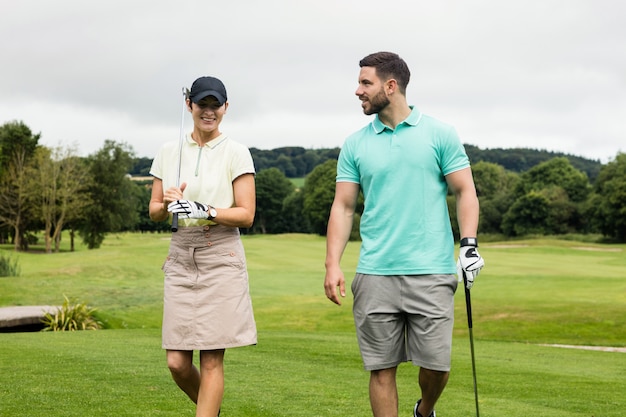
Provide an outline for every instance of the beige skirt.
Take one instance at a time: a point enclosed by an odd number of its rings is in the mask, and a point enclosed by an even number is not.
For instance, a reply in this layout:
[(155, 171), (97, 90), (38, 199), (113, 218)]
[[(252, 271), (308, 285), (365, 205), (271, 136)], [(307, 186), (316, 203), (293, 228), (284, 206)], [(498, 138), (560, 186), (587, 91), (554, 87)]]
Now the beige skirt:
[(257, 335), (249, 289), (248, 276), (244, 248), (237, 228), (216, 225), (199, 227), (181, 227), (173, 234), (168, 255), (162, 267), (165, 275), (164, 288), (164, 302), (162, 336), (162, 345), (165, 350), (208, 350), (221, 349), (257, 344)]

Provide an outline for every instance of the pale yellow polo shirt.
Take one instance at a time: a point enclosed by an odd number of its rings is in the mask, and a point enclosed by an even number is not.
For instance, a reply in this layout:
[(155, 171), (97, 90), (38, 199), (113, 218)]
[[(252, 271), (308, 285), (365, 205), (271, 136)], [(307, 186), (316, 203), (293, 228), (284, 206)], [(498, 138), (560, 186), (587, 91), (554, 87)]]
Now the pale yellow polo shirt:
[[(183, 142), (179, 184), (188, 183), (183, 193), (184, 199), (195, 201), (211, 205), (217, 208), (229, 208), (234, 206), (233, 181), (239, 176), (249, 173), (255, 174), (254, 164), (249, 150), (246, 146), (233, 141), (223, 134), (201, 147), (191, 138), (191, 134), (186, 134)], [(179, 141), (172, 141), (163, 145), (154, 159), (150, 171), (151, 175), (162, 180), (164, 190), (177, 185), (176, 175), (178, 167)], [(209, 220), (189, 219), (179, 219), (179, 225), (184, 227), (211, 224)]]

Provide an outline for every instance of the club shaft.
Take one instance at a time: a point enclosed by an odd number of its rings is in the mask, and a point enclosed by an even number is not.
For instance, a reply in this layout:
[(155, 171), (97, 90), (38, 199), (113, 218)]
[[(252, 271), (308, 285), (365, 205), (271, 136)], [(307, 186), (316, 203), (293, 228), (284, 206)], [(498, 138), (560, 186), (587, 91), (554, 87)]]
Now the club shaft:
[(474, 351), (473, 334), (473, 330), (470, 326), (469, 330), (470, 344), (472, 363), (473, 383), (475, 400), (476, 416), (479, 417), (479, 405), (478, 400), (477, 381), (476, 377), (475, 358)]
[[(182, 153), (184, 138), (184, 121), (186, 101), (186, 91), (185, 87), (182, 88), (183, 100), (181, 118), (180, 132), (179, 139), (178, 162), (176, 178), (176, 187), (180, 187), (180, 175), (181, 167)], [(178, 228), (178, 213), (173, 214), (171, 229), (172, 232), (177, 232)]]
[(472, 315), (471, 300), (470, 289), (467, 288), (467, 280), (464, 270), (463, 273), (463, 280), (465, 292), (466, 308), (467, 315), (470, 345), (473, 378), (473, 382), (475, 401), (476, 413), (476, 417), (479, 417), (479, 407), (478, 396), (477, 383), (475, 361), (474, 345), (473, 334), (473, 322)]

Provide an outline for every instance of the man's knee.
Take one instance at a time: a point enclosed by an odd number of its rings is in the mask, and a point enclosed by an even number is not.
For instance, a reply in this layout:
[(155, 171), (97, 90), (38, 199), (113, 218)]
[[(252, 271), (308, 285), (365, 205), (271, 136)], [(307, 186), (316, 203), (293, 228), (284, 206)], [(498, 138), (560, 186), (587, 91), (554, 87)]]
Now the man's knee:
[(382, 384), (387, 384), (395, 381), (397, 368), (393, 368), (374, 370), (370, 371), (371, 378), (375, 381)]
[(449, 376), (449, 371), (445, 371), (433, 370), (425, 368), (421, 367), (423, 368), (420, 368), (420, 374), (427, 378), (437, 380), (445, 379)]

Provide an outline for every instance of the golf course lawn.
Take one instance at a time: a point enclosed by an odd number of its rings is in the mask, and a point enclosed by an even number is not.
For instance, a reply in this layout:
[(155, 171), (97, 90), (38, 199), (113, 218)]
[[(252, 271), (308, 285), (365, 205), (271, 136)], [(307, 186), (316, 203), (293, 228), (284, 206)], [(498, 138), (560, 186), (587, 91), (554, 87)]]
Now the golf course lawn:
[[(626, 352), (602, 348), (626, 348), (626, 245), (604, 245), (552, 239), (533, 239), (480, 244), (486, 265), (472, 290), (473, 329), (480, 416), (599, 417), (625, 415)], [(160, 346), (162, 299), (162, 266), (170, 239), (164, 234), (117, 234), (107, 236), (101, 249), (90, 251), (78, 244), (76, 252), (68, 252), (69, 240), (65, 235), (61, 253), (48, 255), (37, 251), (15, 254), (10, 246), (0, 246), (1, 253), (17, 257), (21, 276), (0, 278), (0, 306), (25, 305), (60, 305), (66, 296), (96, 308), (105, 330), (74, 332), (0, 333), (0, 416), (194, 416), (194, 408), (170, 378)], [(229, 350), (226, 355), (226, 390), (221, 416), (371, 416), (367, 394), (369, 374), (362, 369), (352, 321), (350, 291), (340, 308), (329, 302), (323, 292), (325, 238), (311, 235), (243, 236), (248, 260), (251, 290), (259, 334), (258, 345)], [(437, 417), (475, 416), (475, 407), (470, 348), (463, 290), (459, 288), (456, 295), (452, 376), (437, 406)], [(417, 368), (405, 363), (398, 370), (400, 416), (409, 417), (418, 395)], [(355, 270), (359, 243), (348, 244), (342, 265), (349, 285)], [(592, 346), (596, 350), (555, 347), (554, 345)]]

